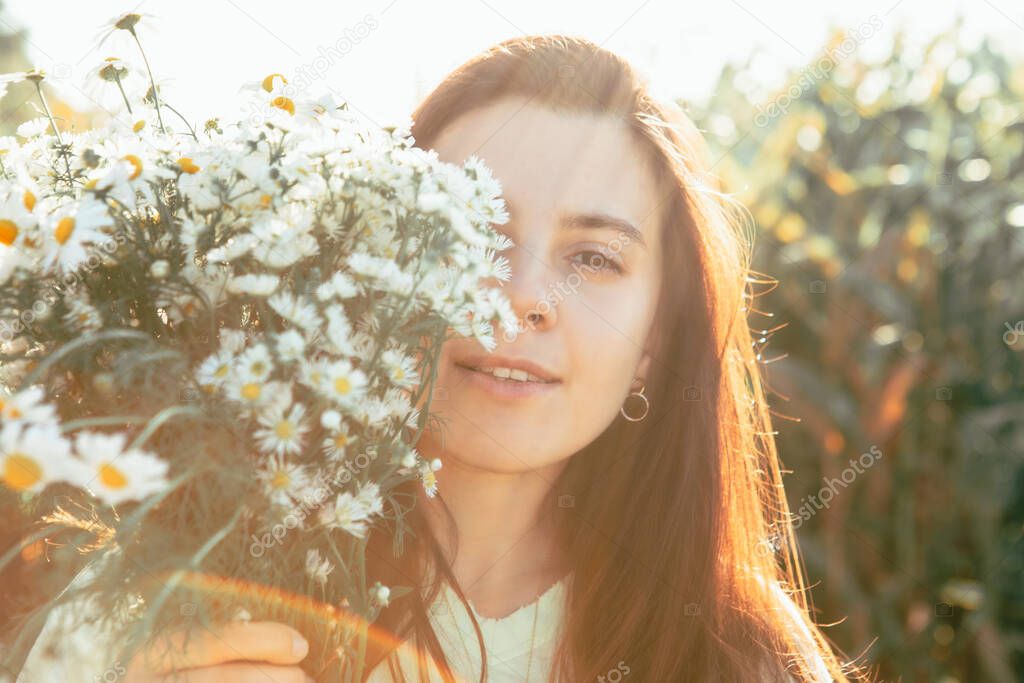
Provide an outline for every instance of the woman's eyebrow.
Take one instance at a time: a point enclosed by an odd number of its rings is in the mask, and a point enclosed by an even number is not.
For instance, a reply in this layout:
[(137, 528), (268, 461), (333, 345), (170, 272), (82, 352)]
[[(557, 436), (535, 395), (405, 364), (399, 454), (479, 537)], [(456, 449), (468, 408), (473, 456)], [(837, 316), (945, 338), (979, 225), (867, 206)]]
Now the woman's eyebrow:
[(641, 232), (628, 220), (604, 213), (586, 213), (582, 214), (565, 214), (560, 222), (563, 229), (581, 228), (586, 229), (615, 229), (627, 235), (629, 239), (636, 241), (646, 249), (647, 245)]
[[(563, 230), (576, 229), (615, 229), (627, 235), (629, 239), (637, 242), (646, 249), (647, 245), (640, 230), (631, 221), (601, 212), (590, 212), (588, 213), (568, 213), (561, 216), (560, 225)], [(504, 197), (507, 212), (511, 216), (516, 213), (513, 203)]]

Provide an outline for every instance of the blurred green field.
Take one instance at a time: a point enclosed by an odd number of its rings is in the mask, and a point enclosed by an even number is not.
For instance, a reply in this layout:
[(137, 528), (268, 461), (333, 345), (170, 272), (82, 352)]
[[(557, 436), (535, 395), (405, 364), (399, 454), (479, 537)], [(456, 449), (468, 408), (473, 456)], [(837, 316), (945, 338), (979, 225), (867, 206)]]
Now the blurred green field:
[(885, 61), (865, 62), (841, 33), (782, 89), (764, 98), (747, 64), (726, 68), (710, 101), (688, 108), (711, 143), (714, 172), (749, 211), (756, 235), (755, 268), (778, 283), (759, 285), (750, 326), (768, 331), (761, 341), (787, 489), (821, 622), (842, 622), (826, 631), (850, 656), (864, 653), (886, 681), (999, 682), (1024, 681), (1024, 256), (1024, 64), (1010, 62), (989, 44), (965, 45), (957, 26), (921, 50), (895, 39)]

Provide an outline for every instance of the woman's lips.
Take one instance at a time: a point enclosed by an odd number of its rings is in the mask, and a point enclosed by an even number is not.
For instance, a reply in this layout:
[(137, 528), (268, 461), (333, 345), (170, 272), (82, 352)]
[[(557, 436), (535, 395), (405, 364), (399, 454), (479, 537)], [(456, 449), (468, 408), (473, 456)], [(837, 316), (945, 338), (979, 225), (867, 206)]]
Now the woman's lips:
[(456, 364), (455, 367), (458, 372), (463, 374), (464, 380), (469, 386), (480, 389), (497, 398), (522, 398), (541, 395), (551, 392), (562, 383), (558, 382), (543, 382), (510, 380), (500, 379), (489, 373), (476, 371)]

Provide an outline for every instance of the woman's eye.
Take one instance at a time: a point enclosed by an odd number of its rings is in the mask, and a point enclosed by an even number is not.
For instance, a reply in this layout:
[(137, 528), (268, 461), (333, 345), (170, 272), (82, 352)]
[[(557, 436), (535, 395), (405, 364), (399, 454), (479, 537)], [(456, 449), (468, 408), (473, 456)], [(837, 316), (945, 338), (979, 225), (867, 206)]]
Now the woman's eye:
[(577, 258), (582, 256), (582, 265), (595, 270), (610, 270), (620, 274), (622, 270), (620, 265), (612, 259), (597, 251), (589, 250), (584, 250), (574, 255), (573, 258)]

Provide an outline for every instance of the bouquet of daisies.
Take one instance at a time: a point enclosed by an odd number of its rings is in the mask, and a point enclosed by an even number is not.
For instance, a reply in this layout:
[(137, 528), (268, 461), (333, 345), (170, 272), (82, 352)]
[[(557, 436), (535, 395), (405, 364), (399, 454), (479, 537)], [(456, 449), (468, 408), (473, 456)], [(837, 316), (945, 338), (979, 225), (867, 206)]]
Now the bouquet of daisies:
[[(453, 332), (494, 348), (494, 323), (515, 331), (516, 319), (500, 290), (481, 287), (481, 279), (507, 280), (507, 262), (495, 253), (511, 245), (490, 227), (507, 219), (497, 182), (475, 158), (460, 167), (440, 162), (434, 152), (415, 148), (406, 126), (383, 129), (365, 125), (333, 96), (304, 101), (289, 92), (284, 75), (271, 75), (249, 88), (251, 117), (175, 129), (154, 82), (135, 109), (124, 94), (132, 120), (85, 132), (61, 130), (46, 104), (40, 71), (5, 77), (35, 83), (43, 116), (0, 144), (0, 493), (41, 514), (40, 530), (0, 558), (6, 564), (31, 542), (70, 533), (73, 545), (102, 559), (94, 581), (60, 599), (96, 598), (129, 650), (184, 616), (207, 622), (270, 610), (268, 595), (309, 602), (333, 617), (317, 620), (307, 664), (313, 676), (336, 670), (358, 681), (368, 624), (403, 587), (382, 585), (365, 572), (366, 542), (375, 525), (386, 524), (398, 536), (411, 500), (395, 493), (411, 482), (433, 495), (438, 462), (426, 462), (413, 446), (425, 426), (440, 346)], [(111, 58), (98, 72), (123, 94), (127, 65)], [(112, 25), (134, 37), (138, 15), (127, 14)]]

